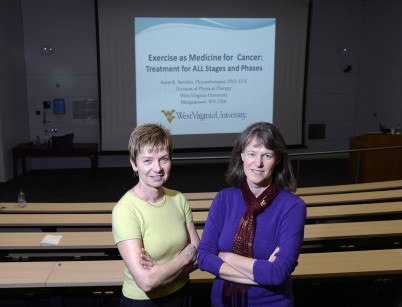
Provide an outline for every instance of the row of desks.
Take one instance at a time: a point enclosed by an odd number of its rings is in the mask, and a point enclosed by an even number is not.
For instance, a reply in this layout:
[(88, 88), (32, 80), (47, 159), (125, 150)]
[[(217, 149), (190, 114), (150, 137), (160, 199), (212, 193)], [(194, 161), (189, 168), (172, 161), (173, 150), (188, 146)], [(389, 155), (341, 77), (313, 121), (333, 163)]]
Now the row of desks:
[[(390, 200), (401, 197), (402, 185), (402, 180), (389, 181), (368, 183), (337, 185), (316, 187), (307, 187), (297, 189), (296, 194), (302, 197), (308, 205), (317, 205), (336, 204), (348, 202), (363, 202), (369, 200), (375, 201), (386, 200)], [(29, 206), (21, 210), (17, 206), (15, 202), (4, 202), (0, 204), (0, 212), (12, 212), (16, 211), (29, 212), (40, 212), (47, 211), (49, 214), (51, 211), (67, 213), (101, 212), (110, 212), (115, 204), (114, 202), (78, 203), (57, 203), (57, 207), (52, 203), (29, 203)], [(188, 199), (193, 210), (201, 210), (208, 209), (217, 192), (196, 192), (192, 193), (182, 193)], [(399, 190), (391, 193), (392, 190)]]
[[(345, 193), (318, 195), (302, 196), (301, 197), (306, 203), (308, 207), (316, 206), (363, 203), (386, 202), (402, 200), (402, 189), (395, 189), (393, 190), (389, 190), (371, 191), (351, 193)], [(19, 208), (17, 203), (0, 203), (0, 214), (3, 213), (104, 213), (111, 212), (115, 204), (111, 202), (99, 203), (27, 203), (26, 208)], [(212, 197), (211, 199), (197, 200), (188, 200), (193, 211), (202, 211), (208, 210), (212, 202)]]
[[(42, 250), (57, 249), (86, 249), (90, 248), (97, 249), (110, 249), (115, 247), (111, 231), (75, 231), (71, 232), (51, 232), (47, 233), (41, 232), (0, 232), (0, 249), (5, 250), (32, 249)], [(385, 237), (398, 237), (402, 236), (402, 220), (387, 220), (385, 221), (350, 222), (346, 223), (333, 223), (313, 224), (305, 226), (305, 232), (304, 241), (319, 241), (328, 240), (351, 239)], [(46, 234), (55, 235), (61, 235), (62, 237), (58, 246), (41, 246), (40, 243)], [(203, 229), (197, 229), (201, 237)]]
[[(2, 288), (73, 287), (108, 286), (121, 286), (124, 279), (124, 264), (122, 260), (109, 260), (103, 261), (32, 262), (0, 263), (0, 284)], [(325, 278), (352, 276), (377, 276), (402, 274), (402, 249), (390, 249), (386, 250), (355, 251), (324, 253), (300, 254), (299, 263), (292, 275), (294, 279)], [(215, 278), (211, 274), (197, 270), (190, 274), (191, 283), (199, 283), (210, 282)]]
[[(122, 285), (124, 263), (120, 260), (96, 261), (58, 261), (4, 262), (0, 263), (0, 284), (2, 288), (41, 287), (117, 286)], [(373, 250), (312, 253), (301, 253), (299, 260), (299, 265), (293, 274), (294, 279), (352, 276), (400, 275), (402, 271), (402, 250), (393, 248), (385, 250)], [(18, 208), (16, 204), (2, 203), (0, 215), (0, 224), (11, 227), (36, 226), (111, 227), (111, 211), (115, 203), (37, 204), (28, 203), (27, 208)], [(383, 190), (348, 193), (338, 193), (302, 196), (308, 206), (307, 210), (308, 218), (350, 217), (368, 215), (393, 215), (402, 213), (402, 189), (396, 187), (389, 190)], [(33, 251), (78, 250), (91, 249), (95, 250), (116, 249), (111, 231), (74, 231), (48, 234), (63, 236), (58, 246), (39, 246), (46, 232), (0, 232), (0, 247), (2, 251)], [(400, 244), (402, 233), (402, 219), (376, 221), (310, 224), (305, 226), (305, 242), (328, 241), (367, 238), (396, 238), (395, 242)], [(193, 194), (189, 197), (195, 222), (201, 224), (205, 222), (212, 199), (216, 193), (197, 195)], [(212, 282), (213, 276), (208, 273), (197, 270), (191, 274), (191, 282)], [(202, 229), (197, 230), (202, 236)]]
[(342, 193), (351, 193), (373, 191), (387, 190), (398, 189), (402, 189), (402, 180), (395, 180), (393, 181), (372, 182), (364, 183), (351, 184), (335, 185), (328, 186), (310, 187), (303, 187), (297, 189), (296, 194), (300, 196), (313, 195), (335, 194)]
[[(310, 187), (303, 187), (297, 189), (296, 194), (300, 196), (315, 195), (335, 194), (344, 193), (348, 193), (365, 192), (387, 190), (398, 189), (402, 189), (402, 180), (395, 180), (391, 181), (374, 182), (364, 183), (351, 184), (335, 185), (328, 186)], [(192, 200), (208, 200), (212, 199), (216, 196), (217, 192), (197, 192), (193, 193), (184, 193), (187, 199)]]
[[(27, 208), (19, 208), (21, 211), (14, 211), (10, 210), (7, 212), (20, 212), (14, 213), (0, 214), (0, 227), (69, 227), (111, 227), (112, 221), (112, 213), (68, 213), (60, 214), (63, 212), (55, 213), (40, 213), (43, 212), (48, 212), (47, 210), (41, 211), (39, 203), (34, 209), (35, 205), (31, 205), (31, 210), (25, 210)], [(322, 219), (341, 218), (364, 217), (378, 215), (393, 215), (402, 214), (402, 200), (395, 202), (391, 202), (330, 206), (307, 207), (307, 219), (314, 220)], [(197, 225), (204, 225), (208, 215), (208, 211), (193, 211), (193, 221)], [(63, 204), (53, 204), (52, 208), (63, 207)]]
[[(13, 227), (12, 233), (3, 232), (0, 236), (0, 247), (3, 255), (7, 255), (7, 251), (23, 250), (27, 253), (34, 250), (36, 256), (39, 251), (62, 250), (90, 250), (115, 249), (110, 230), (93, 232), (94, 227), (111, 228), (111, 211), (115, 203), (61, 203), (57, 204), (39, 203), (31, 203), (25, 208), (20, 208), (14, 203), (3, 203), (1, 207), (0, 222), (0, 227)], [(310, 242), (326, 240), (331, 240), (382, 237), (398, 237), (402, 228), (399, 221), (373, 222), (363, 223), (346, 223), (339, 225), (329, 223), (321, 225), (306, 225), (305, 242)], [(351, 193), (345, 195), (339, 193), (333, 200), (332, 195), (318, 195), (321, 203), (323, 196), (331, 206), (308, 206), (307, 215), (309, 220), (335, 218), (352, 219), (359, 217), (380, 215), (388, 216), (402, 213), (402, 201), (391, 202), (343, 205), (332, 206), (332, 204), (341, 203), (351, 199)], [(74, 232), (62, 233), (62, 239), (59, 245), (54, 247), (43, 247), (39, 244), (45, 233), (14, 233), (21, 227), (52, 227), (56, 230), (60, 227), (83, 227), (92, 232), (80, 232), (74, 228)], [(214, 196), (209, 193), (193, 193), (186, 196), (190, 198), (190, 203), (194, 211), (194, 220), (197, 225), (203, 225), (206, 220), (211, 200), (199, 200), (198, 198), (206, 198)], [(387, 191), (379, 189), (379, 191), (363, 192), (358, 192), (359, 196), (353, 195), (353, 200), (360, 199), (383, 199), (385, 193), (390, 200), (399, 197), (398, 189)], [(203, 229), (199, 229), (200, 235)]]

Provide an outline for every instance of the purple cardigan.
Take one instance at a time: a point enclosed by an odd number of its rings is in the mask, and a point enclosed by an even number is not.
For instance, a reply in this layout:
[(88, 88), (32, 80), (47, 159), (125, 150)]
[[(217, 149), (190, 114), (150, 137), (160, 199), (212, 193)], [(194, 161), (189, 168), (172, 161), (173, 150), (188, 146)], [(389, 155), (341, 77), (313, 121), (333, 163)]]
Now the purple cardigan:
[[(248, 306), (293, 306), (293, 301), (291, 275), (298, 263), (297, 261), (303, 241), (306, 212), (305, 203), (297, 196), (281, 188), (279, 193), (270, 206), (257, 216), (256, 230), (253, 251), (256, 261), (253, 268), (254, 280), (260, 286), (250, 286), (248, 293)], [(225, 189), (218, 193), (211, 206), (204, 230), (198, 248), (198, 265), (201, 270), (207, 271), (216, 276), (212, 289), (211, 298), (213, 306), (222, 306), (221, 297), (223, 282), (219, 277), (219, 270), (223, 262), (218, 256), (219, 251), (232, 252), (232, 243), (240, 220), (245, 211), (245, 205), (240, 188), (233, 187)], [(267, 260), (278, 245), (281, 249), (276, 255), (276, 260), (272, 263)]]

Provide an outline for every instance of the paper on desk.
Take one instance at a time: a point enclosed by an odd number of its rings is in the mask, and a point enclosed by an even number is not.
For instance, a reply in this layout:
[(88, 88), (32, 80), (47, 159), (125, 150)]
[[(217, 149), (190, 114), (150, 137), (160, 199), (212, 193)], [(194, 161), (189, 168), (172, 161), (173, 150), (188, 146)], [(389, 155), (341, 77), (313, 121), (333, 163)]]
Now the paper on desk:
[(59, 243), (62, 237), (62, 235), (52, 235), (48, 234), (46, 235), (45, 235), (41, 242), (41, 246), (57, 246)]

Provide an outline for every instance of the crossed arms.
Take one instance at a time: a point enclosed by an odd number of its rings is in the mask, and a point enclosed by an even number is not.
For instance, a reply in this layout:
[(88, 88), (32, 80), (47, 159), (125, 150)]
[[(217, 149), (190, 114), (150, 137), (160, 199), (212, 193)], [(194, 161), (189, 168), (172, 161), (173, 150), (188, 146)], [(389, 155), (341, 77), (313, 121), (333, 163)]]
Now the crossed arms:
[(167, 284), (179, 278), (186, 276), (197, 268), (197, 262), (196, 249), (200, 241), (193, 222), (186, 224), (187, 234), (188, 232), (189, 243), (176, 257), (166, 263), (160, 264), (156, 263), (151, 257), (143, 248), (143, 242), (139, 239), (134, 239), (122, 241), (117, 244), (117, 246), (126, 266), (139, 288), (141, 288), (144, 292), (148, 292), (156, 288)]
[[(220, 278), (238, 283), (253, 285), (257, 284), (254, 280), (253, 267), (256, 259), (246, 257), (232, 253), (228, 252), (221, 252), (217, 255), (224, 261), (219, 271)], [(270, 256), (268, 260), (270, 262), (274, 262), (276, 259), (276, 254), (280, 251), (278, 246)]]

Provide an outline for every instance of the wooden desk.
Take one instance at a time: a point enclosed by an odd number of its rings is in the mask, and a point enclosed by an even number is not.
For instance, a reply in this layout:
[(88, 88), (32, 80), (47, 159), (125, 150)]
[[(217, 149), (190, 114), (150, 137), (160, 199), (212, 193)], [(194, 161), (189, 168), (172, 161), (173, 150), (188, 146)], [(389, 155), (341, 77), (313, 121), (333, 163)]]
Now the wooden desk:
[[(7, 214), (0, 214), (0, 227), (112, 227), (112, 213), (87, 213), (79, 214), (81, 213), (73, 214), (46, 213), (34, 214), (26, 214), (11, 213)], [(198, 212), (193, 212), (194, 222), (196, 224), (201, 224), (205, 223), (209, 211), (200, 211)]]
[(365, 217), (379, 215), (402, 214), (402, 201), (397, 202), (372, 203), (364, 204), (360, 204), (328, 206), (315, 206), (307, 207), (307, 219), (317, 219), (340, 218)]
[(341, 239), (348, 239), (371, 238), (391, 236), (402, 236), (402, 220), (386, 220), (384, 221), (351, 222), (345, 223), (329, 223), (305, 225), (304, 241), (336, 240)]
[[(19, 208), (16, 202), (4, 202), (0, 204), (0, 213), (12, 213), (16, 214), (23, 213), (64, 213), (111, 213), (115, 203), (111, 202), (85, 203), (27, 203), (27, 206), (23, 208)], [(402, 189), (396, 189), (384, 190), (380, 189), (375, 191), (366, 191), (351, 193), (343, 193), (312, 195), (302, 195), (301, 198), (306, 201), (308, 206), (323, 205), (354, 203), (361, 203), (367, 201), (374, 202), (383, 201), (402, 200)], [(194, 213), (198, 211), (208, 211), (212, 202), (212, 199), (206, 200), (189, 200), (190, 206)], [(394, 181), (394, 187), (399, 186), (398, 182)], [(385, 181), (384, 184), (379, 185), (385, 187)]]
[(52, 213), (56, 214), (81, 213), (111, 213), (113, 208), (116, 203), (114, 202), (80, 203), (32, 203), (28, 202), (26, 207), (22, 208), (18, 206), (17, 202), (9, 203), (11, 202), (4, 202), (0, 204), (0, 214), (3, 213), (25, 214), (38, 213)]
[(378, 250), (356, 251), (321, 253), (301, 254), (299, 258), (299, 264), (292, 275), (294, 279), (311, 278), (324, 278), (343, 277), (358, 276), (381, 275), (387, 275), (402, 274), (402, 249), (390, 249), (388, 250)]
[(52, 271), (46, 283), (46, 287), (72, 287), (95, 286), (101, 286), (122, 285), (124, 278), (124, 271), (125, 266), (123, 260), (108, 260), (104, 261), (85, 261), (57, 262)]
[(0, 214), (0, 227), (17, 227), (15, 226), (24, 227), (111, 227), (112, 222), (112, 218), (111, 214), (103, 214)]
[(365, 183), (349, 184), (328, 186), (312, 187), (306, 187), (298, 188), (295, 194), (300, 196), (313, 195), (333, 194), (340, 193), (350, 193), (357, 192), (374, 191), (383, 190), (402, 189), (402, 180), (393, 180), (391, 181), (373, 182)]
[[(84, 203), (27, 203), (27, 206), (23, 208), (19, 208), (17, 202), (9, 203), (11, 202), (4, 202), (0, 204), (0, 213), (68, 213), (111, 213), (113, 208), (116, 202)], [(208, 211), (213, 199), (209, 200), (189, 200), (190, 208), (194, 211)]]
[(46, 287), (46, 284), (51, 271), (56, 263), (54, 262), (15, 262), (17, 263), (9, 262), (0, 262), (0, 288), (15, 288)]
[(195, 192), (191, 193), (190, 192), (186, 193), (183, 193), (185, 197), (189, 200), (213, 200), (215, 197), (217, 193), (218, 192)]
[(207, 219), (209, 211), (193, 211), (193, 221), (195, 225), (204, 225)]
[[(122, 285), (124, 278), (124, 262), (120, 260), (103, 260), (101, 261), (80, 261), (58, 262), (6, 262), (0, 263), (0, 288), (51, 287), (82, 287)], [(292, 275), (294, 279), (330, 278), (339, 277), (402, 275), (402, 249), (390, 249), (386, 250), (376, 250), (318, 253), (300, 254), (299, 263)], [(190, 274), (190, 282), (197, 283), (213, 282), (214, 276), (210, 273), (197, 270)]]
[[(294, 279), (329, 278), (340, 277), (373, 276), (396, 275), (402, 274), (402, 249), (390, 249), (388, 250), (380, 250), (358, 251), (300, 254), (299, 263), (292, 275)], [(105, 261), (87, 261), (57, 262), (50, 273), (45, 287), (82, 287), (101, 286), (122, 285), (124, 278), (124, 262), (121, 260)], [(190, 273), (190, 279), (191, 283), (200, 283), (211, 282), (215, 279), (212, 274), (198, 270)]]
[[(110, 228), (112, 225), (112, 219), (111, 214), (103, 214), (0, 214), (0, 227), (105, 227)], [(386, 227), (386, 231), (394, 231), (395, 226), (397, 231), (392, 233), (393, 235), (398, 233), (402, 235), (402, 220), (387, 220), (385, 221), (357, 222), (355, 223), (343, 223), (343, 226), (339, 223), (330, 223), (310, 225), (306, 225), (306, 238), (309, 238), (308, 229), (321, 229), (317, 232), (322, 233), (323, 230), (327, 229), (332, 236), (335, 233), (340, 233), (339, 237), (346, 235), (356, 235), (355, 231), (362, 229), (359, 235), (363, 235), (367, 231), (367, 235), (378, 233), (383, 225)], [(207, 212), (201, 213), (194, 212), (194, 222), (203, 224), (207, 217)], [(353, 211), (353, 208), (350, 207), (346, 210)], [(400, 208), (400, 204), (395, 205)]]
[[(300, 197), (305, 201), (307, 206), (329, 205), (333, 205), (349, 203), (377, 202), (382, 201), (389, 201), (402, 200), (402, 188), (400, 189), (379, 190), (373, 191), (369, 190), (350, 193), (339, 193), (329, 194), (329, 193), (317, 195), (301, 195)], [(194, 211), (202, 211), (208, 210), (212, 202), (212, 199), (205, 199), (203, 200), (191, 200), (189, 201), (191, 209)]]
[[(402, 201), (397, 202), (372, 203), (364, 204), (340, 205), (332, 206), (334, 205), (326, 206), (315, 206), (307, 207), (307, 219), (312, 219), (314, 220), (319, 219), (342, 218), (367, 217), (369, 216), (398, 214), (402, 214)], [(193, 217), (194, 223), (197, 225), (205, 224), (206, 220), (208, 216), (208, 211), (193, 211)]]
[[(358, 166), (358, 172), (357, 176), (359, 182), (368, 182), (392, 180), (397, 180), (402, 179), (402, 148), (397, 149), (389, 149), (368, 151), (360, 153), (359, 163), (357, 165), (357, 153), (351, 152), (349, 156), (349, 175), (354, 178), (356, 175), (356, 169)], [(364, 149), (388, 147), (402, 146), (402, 135), (378, 134), (367, 134), (350, 138), (350, 149)]]
[(210, 200), (189, 200), (190, 207), (193, 212), (196, 211), (209, 211), (209, 209), (211, 205), (213, 200), (212, 199)]
[(98, 143), (73, 143), (71, 147), (61, 149), (50, 147), (46, 144), (35, 145), (30, 143), (23, 143), (13, 148), (13, 165), (14, 179), (18, 174), (18, 160), (22, 158), (22, 173), (26, 172), (26, 158), (31, 157), (42, 157), (88, 157), (91, 161), (91, 166), (94, 171), (98, 168)]
[[(106, 214), (111, 214), (113, 208), (116, 203), (27, 203), (27, 207), (20, 208), (17, 203), (0, 203), (0, 213), (9, 214), (77, 214), (86, 214), (90, 213), (95, 214), (102, 214), (93, 216), (92, 215), (86, 216), (88, 218), (95, 217), (95, 219), (88, 223), (96, 222), (103, 222)], [(193, 217), (196, 224), (205, 223), (208, 213), (210, 202), (206, 201), (201, 201), (201, 206), (198, 200), (195, 205), (191, 201), (189, 206), (195, 206), (193, 213)], [(14, 224), (13, 220), (16, 218), (15, 215), (10, 215), (10, 222)], [(80, 216), (78, 220), (82, 218), (86, 220), (85, 216), (76, 215), (75, 217)], [(24, 224), (29, 218), (29, 217), (20, 221)], [(38, 215), (35, 221), (42, 220)], [(64, 223), (69, 215), (68, 215), (63, 218)], [(1, 223), (2, 218), (0, 216), (0, 227), (2, 222)], [(4, 221), (7, 217), (3, 217)], [(201, 210), (203, 211), (196, 211)]]
[[(402, 249), (391, 249), (387, 250), (379, 250), (357, 251), (318, 253), (301, 254), (299, 257), (299, 263), (292, 275), (293, 279), (323, 278), (346, 277), (391, 275), (402, 274)], [(214, 278), (212, 274), (198, 270), (191, 273), (191, 282), (212, 282)]]
[[(12, 203), (8, 203), (0, 203), (0, 213), (12, 214), (31, 213), (49, 213), (57, 214), (80, 213), (84, 214), (87, 213), (111, 213), (115, 203), (110, 202), (100, 203), (27, 203), (26, 208), (19, 208), (16, 202)], [(343, 193), (316, 195), (309, 195), (301, 196), (308, 206), (333, 205), (362, 203), (365, 202), (376, 202), (385, 201), (402, 200), (402, 189), (397, 189), (393, 190), (386, 190), (362, 192), (350, 193)], [(209, 211), (212, 201), (213, 200), (190, 200), (189, 203), (194, 214), (199, 211)]]
[(349, 203), (349, 204), (356, 203), (370, 202), (387, 201), (393, 201), (402, 200), (402, 189), (394, 189), (396, 190), (374, 191), (362, 192), (350, 193), (346, 193), (330, 194), (320, 195), (300, 196), (305, 202), (307, 206), (329, 205), (333, 205)]
[[(65, 250), (74, 249), (111, 249), (116, 248), (114, 241), (113, 236), (111, 231), (97, 232), (89, 232), (46, 232), (48, 233), (40, 232), (0, 232), (0, 250), (11, 250), (15, 251), (20, 250), (39, 250), (41, 251), (59, 249)], [(57, 246), (41, 246), (40, 243), (46, 234), (55, 235), (61, 235), (62, 238)]]
[[(314, 187), (306, 187), (298, 188), (295, 194), (299, 195), (318, 195), (327, 194), (346, 193), (355, 192), (374, 191), (383, 190), (398, 189), (402, 189), (402, 180), (391, 180), (387, 181), (383, 181), (366, 183), (349, 184), (339, 185), (326, 186)], [(199, 200), (203, 201), (208, 200), (213, 200), (218, 192), (196, 192), (194, 193), (183, 193), (189, 201), (195, 200)]]
[[(329, 223), (305, 225), (304, 241), (317, 241), (330, 240), (345, 239), (374, 238), (379, 237), (402, 236), (402, 220), (387, 220), (385, 221), (352, 222), (344, 223)], [(201, 237), (204, 229), (197, 229), (197, 233)]]
[[(111, 231), (101, 231), (97, 232), (85, 231), (77, 232), (51, 232), (47, 233), (39, 232), (0, 232), (0, 250), (39, 250), (62, 249), (109, 249), (116, 248)], [(335, 223), (313, 224), (305, 226), (305, 232), (304, 241), (316, 241), (359, 238), (374, 238), (379, 237), (402, 236), (402, 220), (388, 220), (384, 221), (353, 222), (343, 223)], [(46, 234), (62, 235), (62, 238), (58, 246), (40, 246), (40, 242)], [(203, 229), (197, 229), (198, 235), (202, 235)]]

